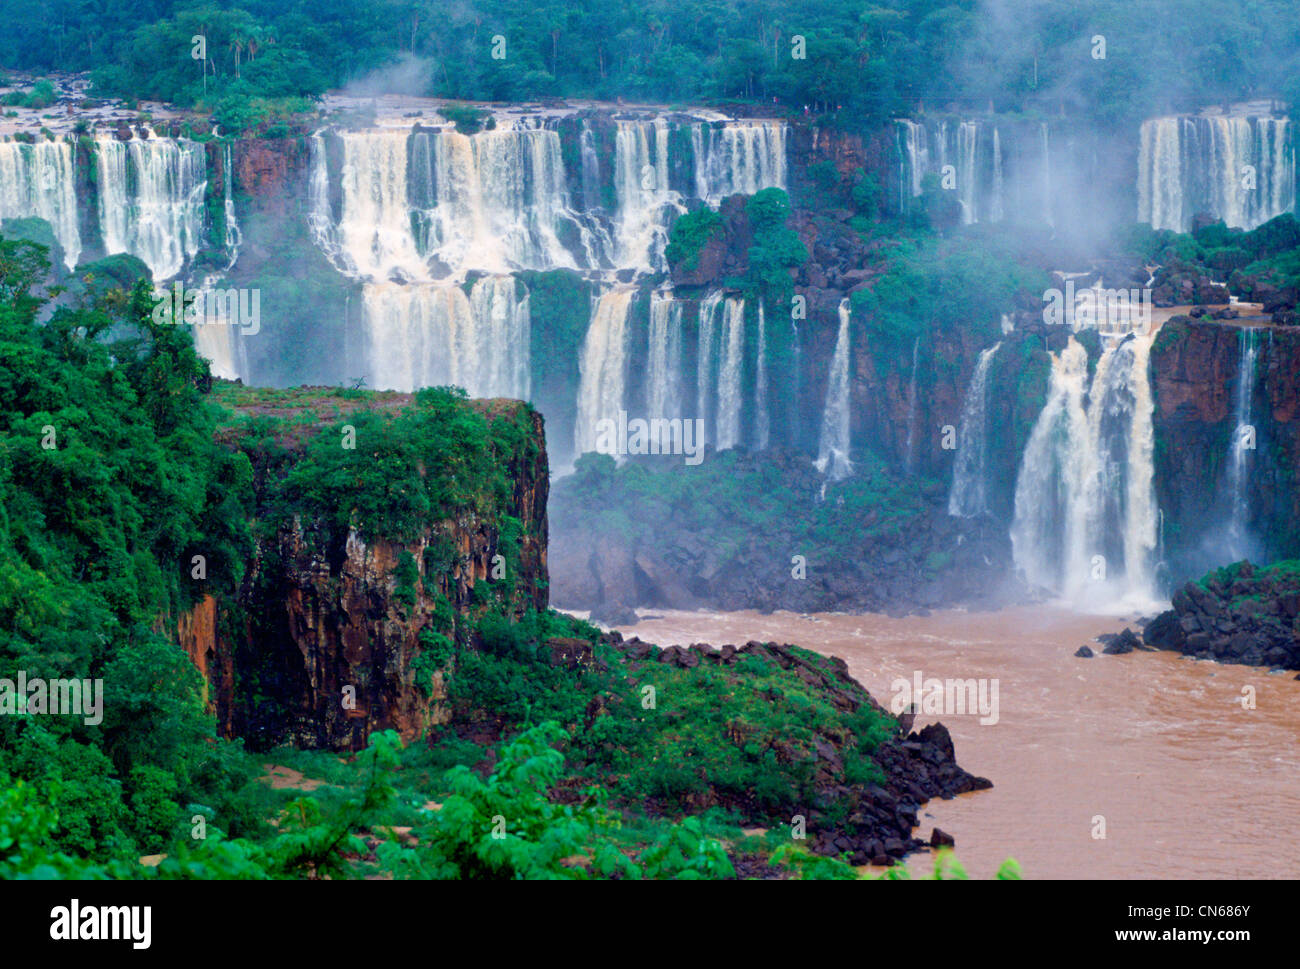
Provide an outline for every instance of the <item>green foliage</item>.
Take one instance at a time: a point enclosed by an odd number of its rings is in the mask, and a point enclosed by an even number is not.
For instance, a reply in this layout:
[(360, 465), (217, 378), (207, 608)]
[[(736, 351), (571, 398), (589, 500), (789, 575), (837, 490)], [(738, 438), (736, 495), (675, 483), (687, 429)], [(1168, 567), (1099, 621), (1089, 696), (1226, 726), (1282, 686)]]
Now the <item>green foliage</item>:
[(717, 212), (707, 207), (702, 207), (694, 212), (685, 214), (674, 220), (669, 241), (665, 249), (665, 257), (670, 265), (678, 266), (687, 271), (693, 271), (697, 266), (700, 253), (712, 238), (723, 231), (723, 219)]
[(467, 135), (474, 134), (484, 129), (491, 130), (495, 128), (495, 119), (489, 111), (470, 105), (445, 105), (438, 110), (440, 114), (455, 125), (456, 130)]
[(746, 208), (753, 234), (753, 245), (748, 249), (749, 283), (762, 295), (779, 303), (788, 304), (793, 288), (789, 270), (807, 261), (808, 253), (797, 233), (786, 225), (790, 209), (789, 196), (780, 188), (768, 188), (758, 192), (747, 201)]
[[(706, 98), (779, 104), (824, 122), (854, 127), (906, 113), (915, 103), (945, 103), (958, 91), (973, 105), (995, 101), (1001, 109), (1031, 114), (1059, 111), (1064, 90), (1071, 110), (1088, 119), (1121, 124), (1183, 106), (1193, 91), (1202, 103), (1223, 103), (1275, 90), (1295, 104), (1300, 75), (1291, 49), (1263, 39), (1293, 37), (1294, 9), (1280, 0), (1249, 5), (1219, 4), (1197, 8), (1197, 31), (1151, 30), (1152, 8), (1109, 0), (1083, 0), (1066, 15), (1045, 9), (1024, 17), (991, 17), (981, 5), (940, 0), (898, 0), (864, 7), (824, 0), (793, 7), (749, 2), (726, 8), (695, 0), (668, 6), (599, 7), (545, 0), (523, 7), (505, 0), (485, 0), (454, 9), (425, 0), (397, 0), (381, 8), (356, 0), (244, 0), (237, 6), (135, 0), (65, 9), (51, 0), (40, 0), (7, 9), (0, 37), (0, 63), (31, 70), (93, 71), (95, 92), (194, 102), (230, 93), (314, 95), (411, 58), (426, 66), (421, 93), (472, 100), (524, 100), (547, 96), (668, 103)], [(1108, 40), (1106, 71), (1079, 72), (1077, 60), (1100, 24)], [(207, 61), (191, 58), (191, 36), (207, 37)], [(497, 59), (488, 38), (499, 34), (507, 40), (507, 57)], [(58, 42), (50, 41), (50, 24), (58, 24)]]
[[(509, 499), (509, 485), (505, 472), (505, 456), (516, 453), (518, 442), (527, 434), (514, 417), (489, 415), (464, 405), (464, 392), (454, 388), (428, 388), (417, 393), (414, 405), (399, 412), (359, 411), (310, 439), (282, 483), (274, 487), (270, 501), (282, 520), (295, 513), (326, 523), (343, 534), (354, 525), (366, 539), (375, 536), (414, 541), (431, 521), (445, 520), (465, 511), (490, 516)], [(347, 447), (349, 427), (355, 432), (355, 447)]]
[(862, 289), (852, 295), (854, 318), (865, 318), (867, 333), (895, 351), (879, 355), (884, 359), (909, 360), (912, 341), (928, 334), (973, 330), (979, 344), (990, 345), (1000, 336), (1000, 317), (1012, 304), (1017, 293), (1027, 292), (1039, 297), (1048, 284), (1045, 274), (1020, 256), (1014, 239), (998, 230), (939, 239), (909, 241), (898, 244), (889, 255), (889, 268), (870, 290)]
[(39, 79), (29, 90), (9, 92), (0, 99), (0, 103), (6, 106), (21, 107), (32, 109), (44, 109), (54, 105), (56, 98), (56, 92), (52, 83), (45, 79)]

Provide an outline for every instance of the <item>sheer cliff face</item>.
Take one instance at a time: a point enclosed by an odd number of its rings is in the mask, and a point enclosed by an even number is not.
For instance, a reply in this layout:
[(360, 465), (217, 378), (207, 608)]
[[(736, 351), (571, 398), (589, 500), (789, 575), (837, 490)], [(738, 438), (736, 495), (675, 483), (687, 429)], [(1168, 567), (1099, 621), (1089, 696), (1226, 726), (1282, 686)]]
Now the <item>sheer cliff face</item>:
[[(457, 627), (469, 628), (483, 610), (481, 582), (497, 590), (506, 614), (546, 609), (546, 510), (548, 472), (541, 416), (516, 402), (480, 402), (499, 420), (524, 420), (528, 434), (505, 462), (508, 497), (486, 514), (432, 515), (416, 540), (406, 542), (378, 536), (365, 541), (355, 528), (343, 533), (294, 513), (292, 523), (258, 540), (246, 578), (237, 593), (207, 597), (177, 622), (177, 638), (207, 680), (207, 698), (225, 735), (241, 736), (257, 747), (288, 742), (310, 747), (359, 750), (372, 730), (396, 729), (408, 740), (449, 717), (440, 675), (434, 674), (430, 696), (416, 686), (413, 664), (421, 651), (421, 632), (445, 630), (447, 604)], [(517, 536), (513, 552), (504, 548), (504, 529)]]
[[(1247, 328), (1177, 317), (1164, 325), (1150, 356), (1155, 393), (1156, 481), (1160, 506), (1164, 513), (1170, 557), (1176, 569), (1180, 557), (1189, 557), (1188, 574), (1222, 563), (1223, 555), (1214, 556), (1213, 528), (1205, 528), (1208, 518), (1229, 520), (1232, 485), (1232, 440), (1240, 424), (1249, 424), (1254, 434), (1254, 447), (1248, 451), (1246, 471), (1240, 475), (1240, 498), (1247, 511), (1245, 524), (1262, 543), (1261, 554), (1278, 556), (1295, 547), (1300, 510), (1300, 492), (1295, 482), (1300, 463), (1300, 377), (1293, 364), (1300, 351), (1300, 331), (1286, 327), (1261, 327), (1252, 334)], [(1251, 368), (1253, 361), (1253, 379), (1242, 394), (1243, 367)], [(1251, 356), (1243, 355), (1243, 342), (1250, 339), (1254, 347)], [(1190, 547), (1194, 541), (1211, 543), (1204, 549)]]

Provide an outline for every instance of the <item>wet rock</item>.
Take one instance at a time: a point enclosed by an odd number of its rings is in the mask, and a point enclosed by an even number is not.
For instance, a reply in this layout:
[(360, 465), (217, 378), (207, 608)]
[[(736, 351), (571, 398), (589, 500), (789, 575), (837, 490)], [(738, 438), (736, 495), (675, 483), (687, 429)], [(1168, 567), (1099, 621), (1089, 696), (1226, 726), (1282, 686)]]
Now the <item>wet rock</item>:
[(1090, 647), (1086, 645), (1083, 645), (1072, 655), (1083, 658), (1091, 658), (1095, 655)]

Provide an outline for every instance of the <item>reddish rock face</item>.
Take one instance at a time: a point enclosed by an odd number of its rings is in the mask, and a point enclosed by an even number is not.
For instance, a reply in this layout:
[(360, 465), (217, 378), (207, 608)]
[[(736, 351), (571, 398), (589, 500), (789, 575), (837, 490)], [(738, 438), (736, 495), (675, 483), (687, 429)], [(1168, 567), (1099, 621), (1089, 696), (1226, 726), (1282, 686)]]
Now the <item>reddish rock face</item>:
[[(1224, 512), (1220, 505), (1224, 490), (1229, 439), (1237, 424), (1236, 401), (1240, 365), (1242, 328), (1228, 323), (1177, 317), (1163, 325), (1150, 356), (1155, 395), (1156, 483), (1158, 500), (1174, 544), (1203, 535)], [(1257, 358), (1251, 416), (1258, 437), (1246, 485), (1252, 530), (1263, 540), (1265, 558), (1289, 553), (1299, 533), (1295, 523), (1300, 521), (1300, 490), (1294, 485), (1300, 469), (1300, 424), (1295, 420), (1300, 403), (1300, 329), (1271, 326), (1257, 330)]]
[(1214, 423), (1230, 418), (1233, 406), (1231, 384), (1236, 379), (1239, 350), (1238, 328), (1216, 323), (1203, 323), (1184, 318), (1175, 318), (1163, 326), (1151, 356), (1152, 373), (1155, 381), (1158, 420), (1173, 425), (1187, 421)]
[[(300, 139), (241, 139), (236, 142), (232, 153), (234, 166), (233, 179), (239, 191), (256, 199), (258, 207), (265, 215), (290, 214), (290, 207), (295, 205), (299, 194), (294, 187), (301, 181), (307, 163), (305, 146)], [(219, 156), (215, 161), (219, 169), (222, 162)]]
[[(407, 545), (381, 538), (366, 543), (354, 530), (341, 538), (300, 519), (257, 548), (242, 590), (221, 602), (207, 596), (177, 621), (177, 638), (208, 683), (207, 700), (225, 734), (243, 736), (255, 745), (289, 742), (311, 747), (361, 749), (372, 730), (395, 729), (408, 741), (449, 716), (439, 676), (435, 675), (431, 696), (416, 686), (413, 664), (421, 651), (420, 634), (431, 626), (436, 608), (445, 596), (459, 625), (478, 613), (473, 591), (476, 581), (494, 581), (493, 562), (500, 546), (499, 524), (506, 515), (518, 520), (523, 532), (508, 610), (514, 615), (547, 608), (546, 564), (548, 468), (540, 413), (531, 412), (534, 449), (525, 447), (508, 461), (507, 474), (514, 487), (506, 506), (490, 519), (467, 515), (430, 522), (419, 539)], [(429, 571), (424, 552), (432, 543), (444, 548), (453, 549), (446, 572)], [(407, 552), (419, 572), (413, 589), (402, 591), (397, 574)]]

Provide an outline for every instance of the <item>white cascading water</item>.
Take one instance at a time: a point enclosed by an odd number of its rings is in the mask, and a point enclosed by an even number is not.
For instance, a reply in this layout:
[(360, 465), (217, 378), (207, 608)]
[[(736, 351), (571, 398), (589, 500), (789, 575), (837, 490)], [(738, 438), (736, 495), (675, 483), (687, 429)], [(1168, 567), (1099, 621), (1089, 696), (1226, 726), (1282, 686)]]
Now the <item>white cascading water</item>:
[(908, 402), (907, 433), (905, 447), (905, 469), (910, 473), (915, 469), (915, 435), (918, 409), (917, 376), (919, 361), (919, 353), (920, 337), (914, 340), (911, 357), (911, 371), (908, 390)]
[(243, 236), (238, 224), (233, 195), (233, 166), (231, 145), (227, 142), (223, 147), (223, 210), (225, 225), (224, 245), (229, 255), (227, 270), (232, 268), (237, 260)]
[(1194, 214), (1208, 212), (1231, 226), (1249, 230), (1295, 207), (1296, 169), (1288, 119), (1230, 116), (1207, 117), (1165, 117), (1143, 121), (1140, 132), (1138, 183), (1138, 220), (1159, 229), (1189, 232)]
[(1239, 348), (1238, 374), (1235, 398), (1235, 426), (1230, 440), (1227, 466), (1230, 508), (1228, 531), (1229, 556), (1234, 561), (1249, 557), (1255, 550), (1249, 534), (1249, 504), (1248, 487), (1255, 436), (1253, 425), (1253, 400), (1256, 378), (1258, 347), (1258, 330), (1253, 327), (1241, 327), (1238, 332)]
[(617, 421), (620, 413), (626, 406), (627, 358), (627, 322), (635, 291), (627, 287), (607, 291), (597, 299), (579, 356), (579, 383), (575, 432), (575, 454), (583, 454), (596, 450), (599, 422), (604, 419)]
[(65, 264), (70, 269), (76, 265), (82, 249), (79, 229), (73, 149), (69, 142), (41, 140), (32, 145), (9, 141), (0, 142), (0, 220), (14, 218), (39, 218), (48, 222), (62, 250)]
[(700, 302), (698, 317), (697, 390), (697, 416), (704, 421), (705, 441), (716, 442), (716, 436), (713, 431), (715, 410), (714, 404), (715, 368), (715, 343), (717, 312), (723, 301), (723, 293), (713, 290)]
[[(986, 122), (962, 121), (953, 126), (945, 121), (924, 123), (903, 119), (896, 121), (896, 140), (900, 158), (899, 167), (900, 207), (906, 212), (912, 199), (921, 196), (924, 176), (928, 174), (943, 176), (945, 166), (951, 165), (956, 180), (950, 185), (960, 206), (962, 222), (968, 224), (984, 221), (1000, 222), (1005, 218), (1002, 152), (1001, 138), (998, 127)], [(991, 172), (991, 178), (981, 176), (981, 172)]]
[(839, 326), (828, 379), (826, 399), (819, 441), (819, 456), (815, 466), (834, 481), (850, 475), (853, 467), (850, 458), (850, 308), (848, 300), (844, 298), (839, 305)]
[(993, 178), (992, 199), (990, 209), (990, 221), (997, 223), (1005, 220), (1003, 162), (1000, 135), (999, 130), (995, 127), (993, 131)]
[(111, 136), (96, 136), (96, 147), (100, 226), (106, 253), (130, 253), (145, 262), (156, 282), (176, 276), (199, 250), (204, 222), (204, 198), (206, 190), (206, 160), (203, 145), (189, 140), (153, 137), (123, 142)]
[(729, 297), (725, 301), (725, 310), (722, 330), (717, 382), (716, 421), (716, 449), (722, 451), (741, 443), (745, 333), (745, 304), (744, 299)]
[(651, 121), (618, 121), (615, 137), (614, 185), (617, 202), (615, 225), (616, 265), (646, 271), (666, 269), (663, 252), (668, 236), (669, 213), (685, 211), (679, 195), (670, 188), (669, 151), (670, 130), (664, 118)]
[(787, 126), (780, 122), (749, 122), (734, 122), (723, 125), (697, 124), (692, 127), (692, 141), (695, 171), (695, 191), (698, 198), (715, 207), (725, 198), (734, 194), (751, 195), (767, 187), (786, 187), (786, 142)]
[(978, 181), (977, 154), (978, 125), (973, 122), (961, 122), (958, 128), (957, 137), (958, 163), (958, 189), (962, 210), (963, 224), (971, 224), (977, 221), (976, 194)]
[(975, 517), (988, 512), (988, 450), (989, 442), (987, 421), (988, 377), (993, 359), (1001, 345), (1001, 341), (980, 352), (976, 367), (964, 399), (958, 432), (958, 447), (954, 462), (953, 479), (949, 497), (948, 509), (950, 516)]
[[(366, 131), (337, 133), (342, 145), (342, 165), (339, 175), (341, 194), (340, 218), (334, 229), (338, 247), (328, 254), (335, 258), (337, 267), (348, 275), (374, 282), (393, 281), (429, 281), (431, 277), (427, 263), (417, 247), (412, 228), (412, 210), (408, 197), (407, 144), (410, 133), (408, 129), (379, 129)], [(313, 156), (313, 163), (325, 165), (325, 152)], [(328, 200), (327, 194), (313, 201)]]
[(382, 283), (368, 285), (363, 291), (369, 386), (408, 391), (430, 386), (460, 386), (472, 397), (507, 397), (527, 399), (530, 393), (530, 316), (528, 295), (512, 276), (487, 276), (476, 281), (468, 296), (459, 285), (405, 285)]
[(581, 241), (583, 265), (597, 268), (603, 254), (570, 206), (559, 132), (539, 127), (519, 127), (482, 131), (470, 136), (449, 130), (413, 133), (410, 144), (412, 176), (423, 197), (416, 200), (422, 227), (419, 249), (454, 270), (473, 269), (501, 273), (517, 269), (577, 268), (579, 263), (560, 241), (558, 231), (562, 223), (572, 225)]
[(1053, 212), (1055, 199), (1054, 195), (1051, 156), (1050, 132), (1047, 122), (1040, 122), (1041, 153), (1042, 193), (1042, 219), (1044, 224), (1050, 227), (1055, 227), (1055, 218)]
[(682, 413), (682, 323), (683, 303), (673, 298), (671, 292), (654, 291), (651, 295), (646, 377), (648, 418), (681, 418), (687, 416)]
[(1106, 347), (1089, 382), (1086, 350), (1071, 336), (1066, 348), (1053, 356), (1049, 396), (1026, 445), (1017, 480), (1011, 537), (1015, 564), (1031, 585), (1051, 590), (1073, 605), (1088, 608), (1148, 608), (1156, 602), (1154, 575), (1158, 514), (1154, 493), (1154, 446), (1153, 407), (1148, 366), (1152, 334), (1128, 336)]

